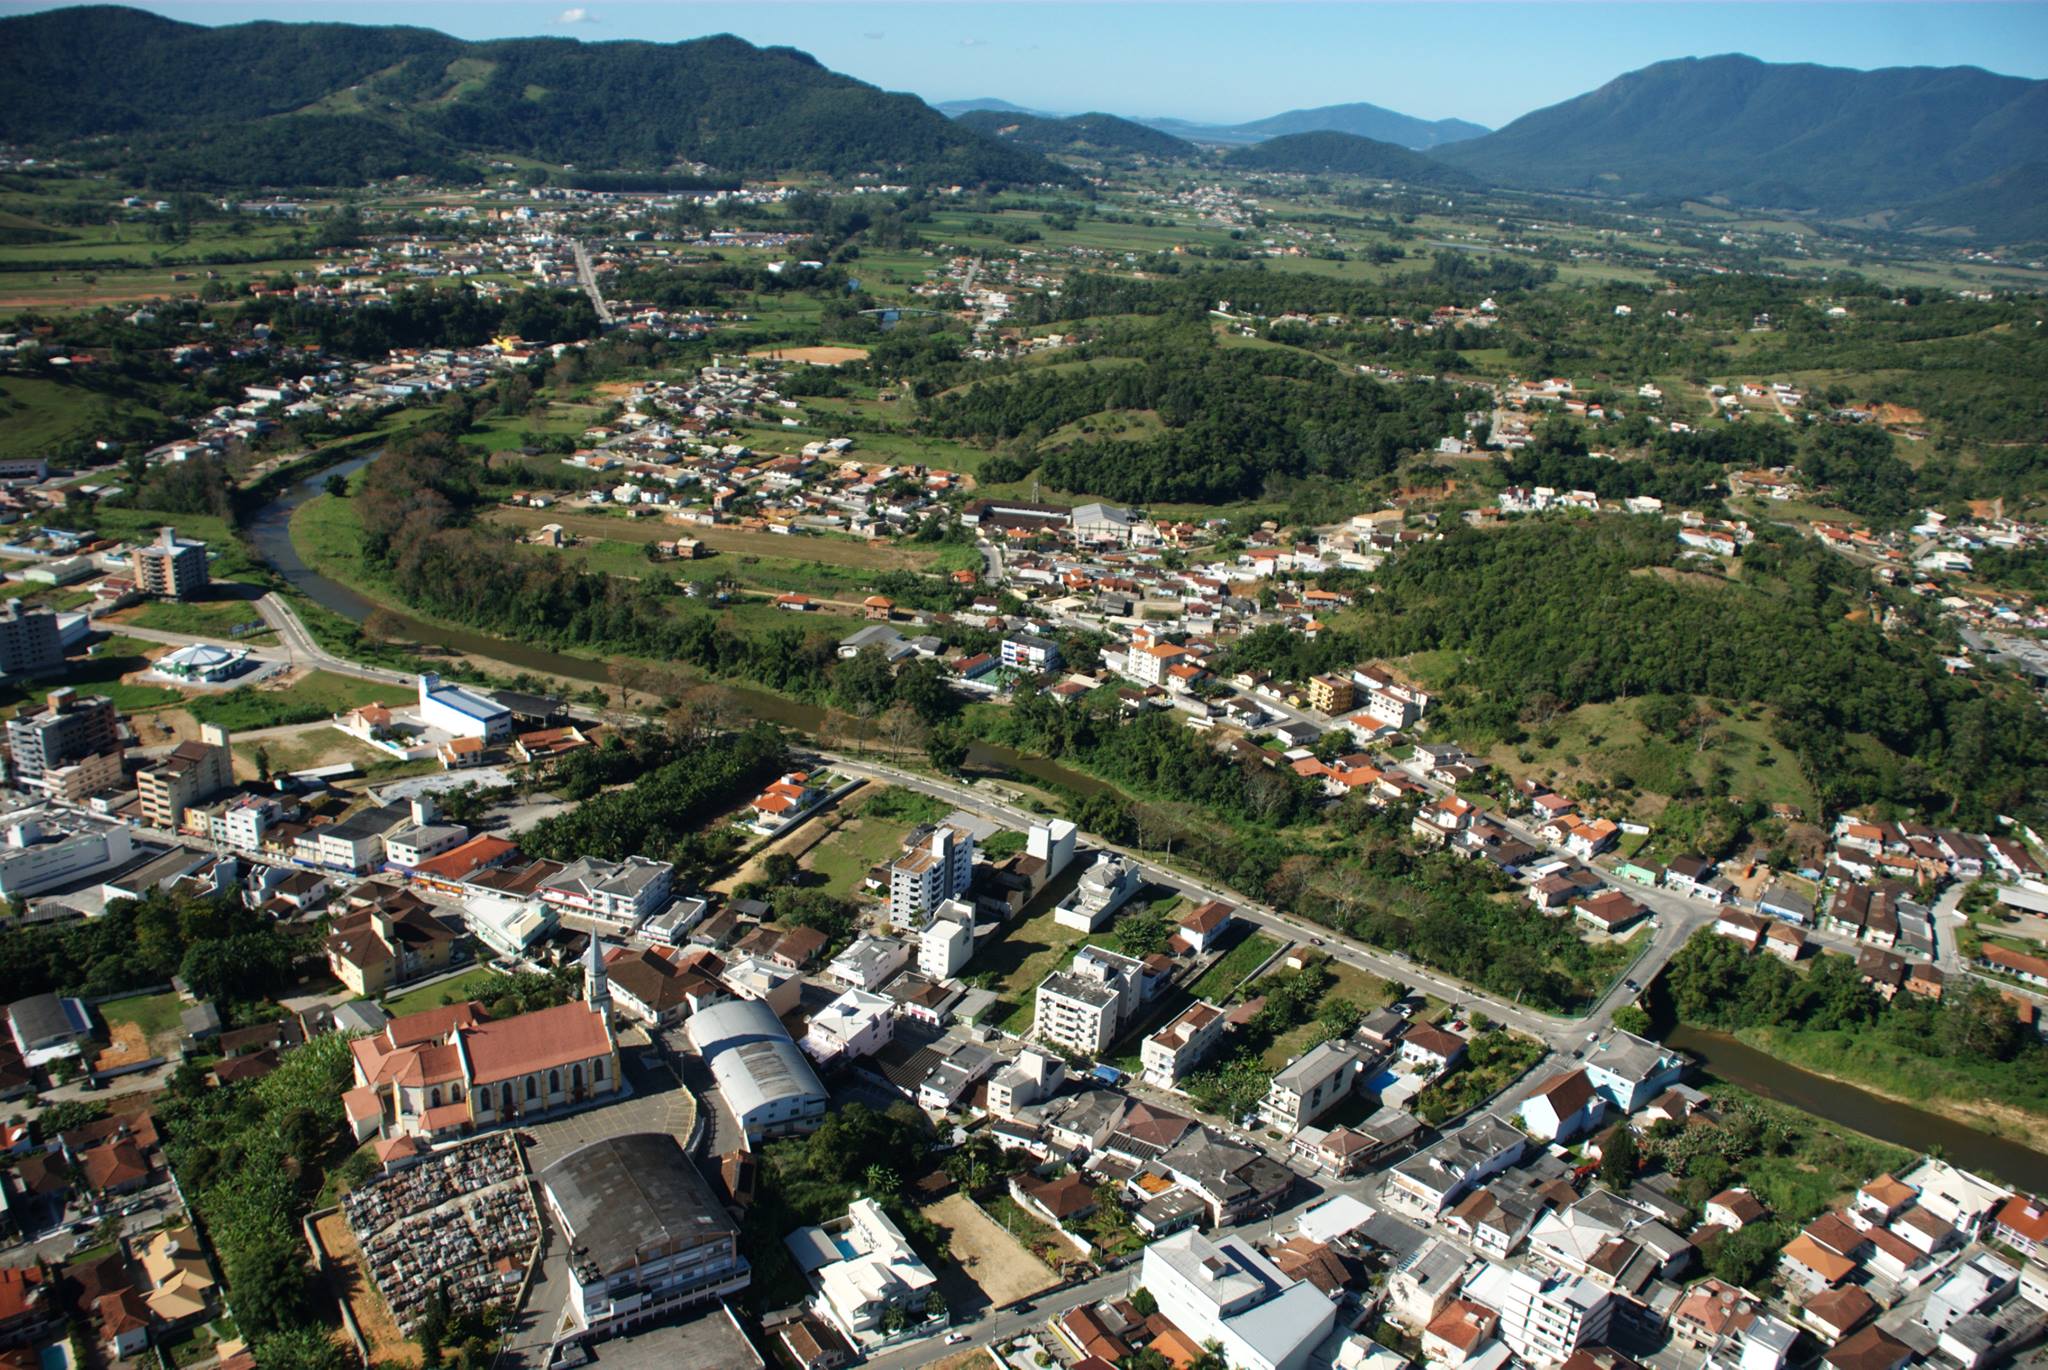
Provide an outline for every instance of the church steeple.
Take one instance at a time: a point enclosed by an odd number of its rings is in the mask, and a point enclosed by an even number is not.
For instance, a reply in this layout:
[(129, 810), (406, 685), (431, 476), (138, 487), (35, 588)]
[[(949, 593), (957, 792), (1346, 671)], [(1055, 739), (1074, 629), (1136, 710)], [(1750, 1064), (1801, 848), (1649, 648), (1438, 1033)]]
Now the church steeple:
[(583, 959), (584, 983), (583, 996), (586, 1003), (602, 1014), (609, 1025), (612, 1017), (612, 1002), (605, 967), (605, 955), (602, 939), (593, 933)]

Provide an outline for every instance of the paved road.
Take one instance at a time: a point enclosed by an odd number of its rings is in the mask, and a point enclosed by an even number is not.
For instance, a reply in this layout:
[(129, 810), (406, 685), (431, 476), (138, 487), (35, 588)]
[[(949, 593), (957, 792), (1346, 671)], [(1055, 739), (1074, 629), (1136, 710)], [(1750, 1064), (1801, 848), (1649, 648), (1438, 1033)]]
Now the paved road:
[[(412, 685), (416, 677), (399, 671), (359, 664), (328, 652), (316, 642), (290, 605), (275, 593), (267, 593), (253, 603), (258, 614), (278, 635), (278, 643), (249, 644), (250, 655), (263, 660), (277, 661), (383, 683)], [(95, 625), (125, 637), (173, 646), (200, 644), (218, 645), (219, 638), (144, 628), (124, 623), (107, 623)]]
[[(1372, 948), (1325, 927), (1297, 919), (1243, 895), (1197, 879), (1140, 854), (1088, 835), (1087, 840), (1099, 849), (1116, 851), (1134, 861), (1146, 878), (1196, 899), (1215, 899), (1237, 905), (1239, 915), (1255, 925), (1298, 941), (1316, 941), (1337, 960), (1389, 980), (1412, 986), (1450, 1002), (1465, 1004), (1566, 1052), (1583, 1048), (1588, 1034), (1597, 1035), (1610, 1027), (1614, 1012), (1636, 996), (1623, 982), (1624, 977), (1646, 983), (1697, 928), (1711, 922), (1717, 914), (1711, 906), (1667, 892), (1628, 887), (1629, 894), (1654, 909), (1650, 941), (1631, 968), (1610, 987), (1588, 1013), (1575, 1018), (1557, 1016), (1500, 999), (1423, 966), (1402, 954)], [(874, 760), (821, 751), (836, 769), (917, 790), (1023, 829), (1039, 817), (981, 787), (912, 773)]]
[(600, 322), (608, 326), (616, 321), (599, 287), (588, 251), (584, 244), (578, 239), (569, 239), (569, 243), (574, 259), (579, 282), (590, 299)]

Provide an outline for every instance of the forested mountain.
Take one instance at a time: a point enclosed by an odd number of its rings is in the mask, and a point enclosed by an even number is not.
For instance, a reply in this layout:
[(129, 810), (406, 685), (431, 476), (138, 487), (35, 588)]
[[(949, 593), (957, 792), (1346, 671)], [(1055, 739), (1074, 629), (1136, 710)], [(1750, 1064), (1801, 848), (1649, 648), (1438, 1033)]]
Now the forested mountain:
[(956, 122), (996, 140), (1044, 153), (1093, 153), (1140, 154), (1160, 158), (1191, 156), (1197, 151), (1192, 144), (1142, 124), (1104, 113), (1089, 113), (1063, 118), (1049, 118), (993, 110), (970, 111), (957, 117)]
[(955, 119), (967, 114), (984, 111), (1031, 116), (1053, 120), (1061, 116), (1015, 104), (1006, 100), (990, 97), (981, 97), (940, 102), (932, 106), (940, 112)]
[(1487, 127), (1461, 119), (1425, 120), (1362, 102), (1283, 112), (1262, 120), (1235, 126), (1239, 132), (1262, 137), (1324, 131), (1347, 133), (1417, 150), (1422, 150), (1486, 135)]
[(1724, 196), (1734, 202), (1845, 215), (1895, 212), (1895, 223), (1949, 222), (2003, 234), (2040, 212), (2040, 174), (2023, 169), (2048, 159), (2048, 82), (1994, 75), (1975, 68), (1897, 68), (1866, 72), (1804, 64), (1768, 64), (1740, 54), (1664, 62), (1624, 75), (1593, 92), (1525, 116), (1491, 135), (1436, 150), (1441, 160), (1499, 184), (1670, 197)]
[[(244, 180), (320, 182), (343, 139), (362, 144), (360, 155), (339, 157), (341, 180), (363, 166), (444, 174), (446, 162), (515, 153), (555, 163), (656, 169), (693, 161), (730, 173), (875, 171), (931, 180), (1016, 183), (1064, 177), (1034, 151), (991, 142), (907, 95), (890, 94), (825, 69), (805, 53), (722, 36), (669, 44), (535, 38), (472, 43), (416, 28), (263, 23), (207, 28), (120, 7), (81, 7), (0, 20), (0, 141), (35, 144), (115, 134), (118, 157), (145, 166), (172, 134), (202, 162), (203, 180), (234, 177), (233, 149), (254, 147), (261, 155)], [(307, 155), (291, 166), (281, 154), (311, 129), (293, 121), (310, 115), (340, 118), (313, 133), (324, 156)]]
[(1389, 143), (1345, 133), (1313, 132), (1280, 136), (1261, 143), (1233, 150), (1227, 157), (1228, 164), (1240, 170), (1371, 176), (1425, 185), (1470, 186), (1478, 184), (1471, 176), (1422, 154)]

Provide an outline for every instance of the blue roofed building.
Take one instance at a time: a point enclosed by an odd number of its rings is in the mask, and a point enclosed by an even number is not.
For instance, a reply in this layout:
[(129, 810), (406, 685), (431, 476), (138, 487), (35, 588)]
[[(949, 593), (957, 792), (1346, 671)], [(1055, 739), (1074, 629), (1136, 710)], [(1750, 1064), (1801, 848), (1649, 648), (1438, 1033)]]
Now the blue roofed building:
[(474, 737), (490, 743), (508, 740), (512, 734), (513, 716), (510, 709), (494, 700), (458, 685), (443, 683), (436, 673), (423, 673), (418, 678), (419, 710), (422, 720), (429, 728), (442, 730), (456, 737)]

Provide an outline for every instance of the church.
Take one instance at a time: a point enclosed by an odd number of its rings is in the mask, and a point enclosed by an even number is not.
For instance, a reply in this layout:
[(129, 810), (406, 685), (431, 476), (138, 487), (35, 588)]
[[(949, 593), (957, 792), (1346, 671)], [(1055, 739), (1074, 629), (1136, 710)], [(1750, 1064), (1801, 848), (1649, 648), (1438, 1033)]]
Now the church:
[(585, 960), (584, 1000), (494, 1022), (473, 1000), (391, 1019), (381, 1033), (352, 1041), (355, 1084), (343, 1100), (359, 1136), (416, 1137), (423, 1141), (445, 1141), (477, 1131), (587, 1105), (616, 1095), (621, 1088), (619, 1056), (600, 944), (594, 938)]

